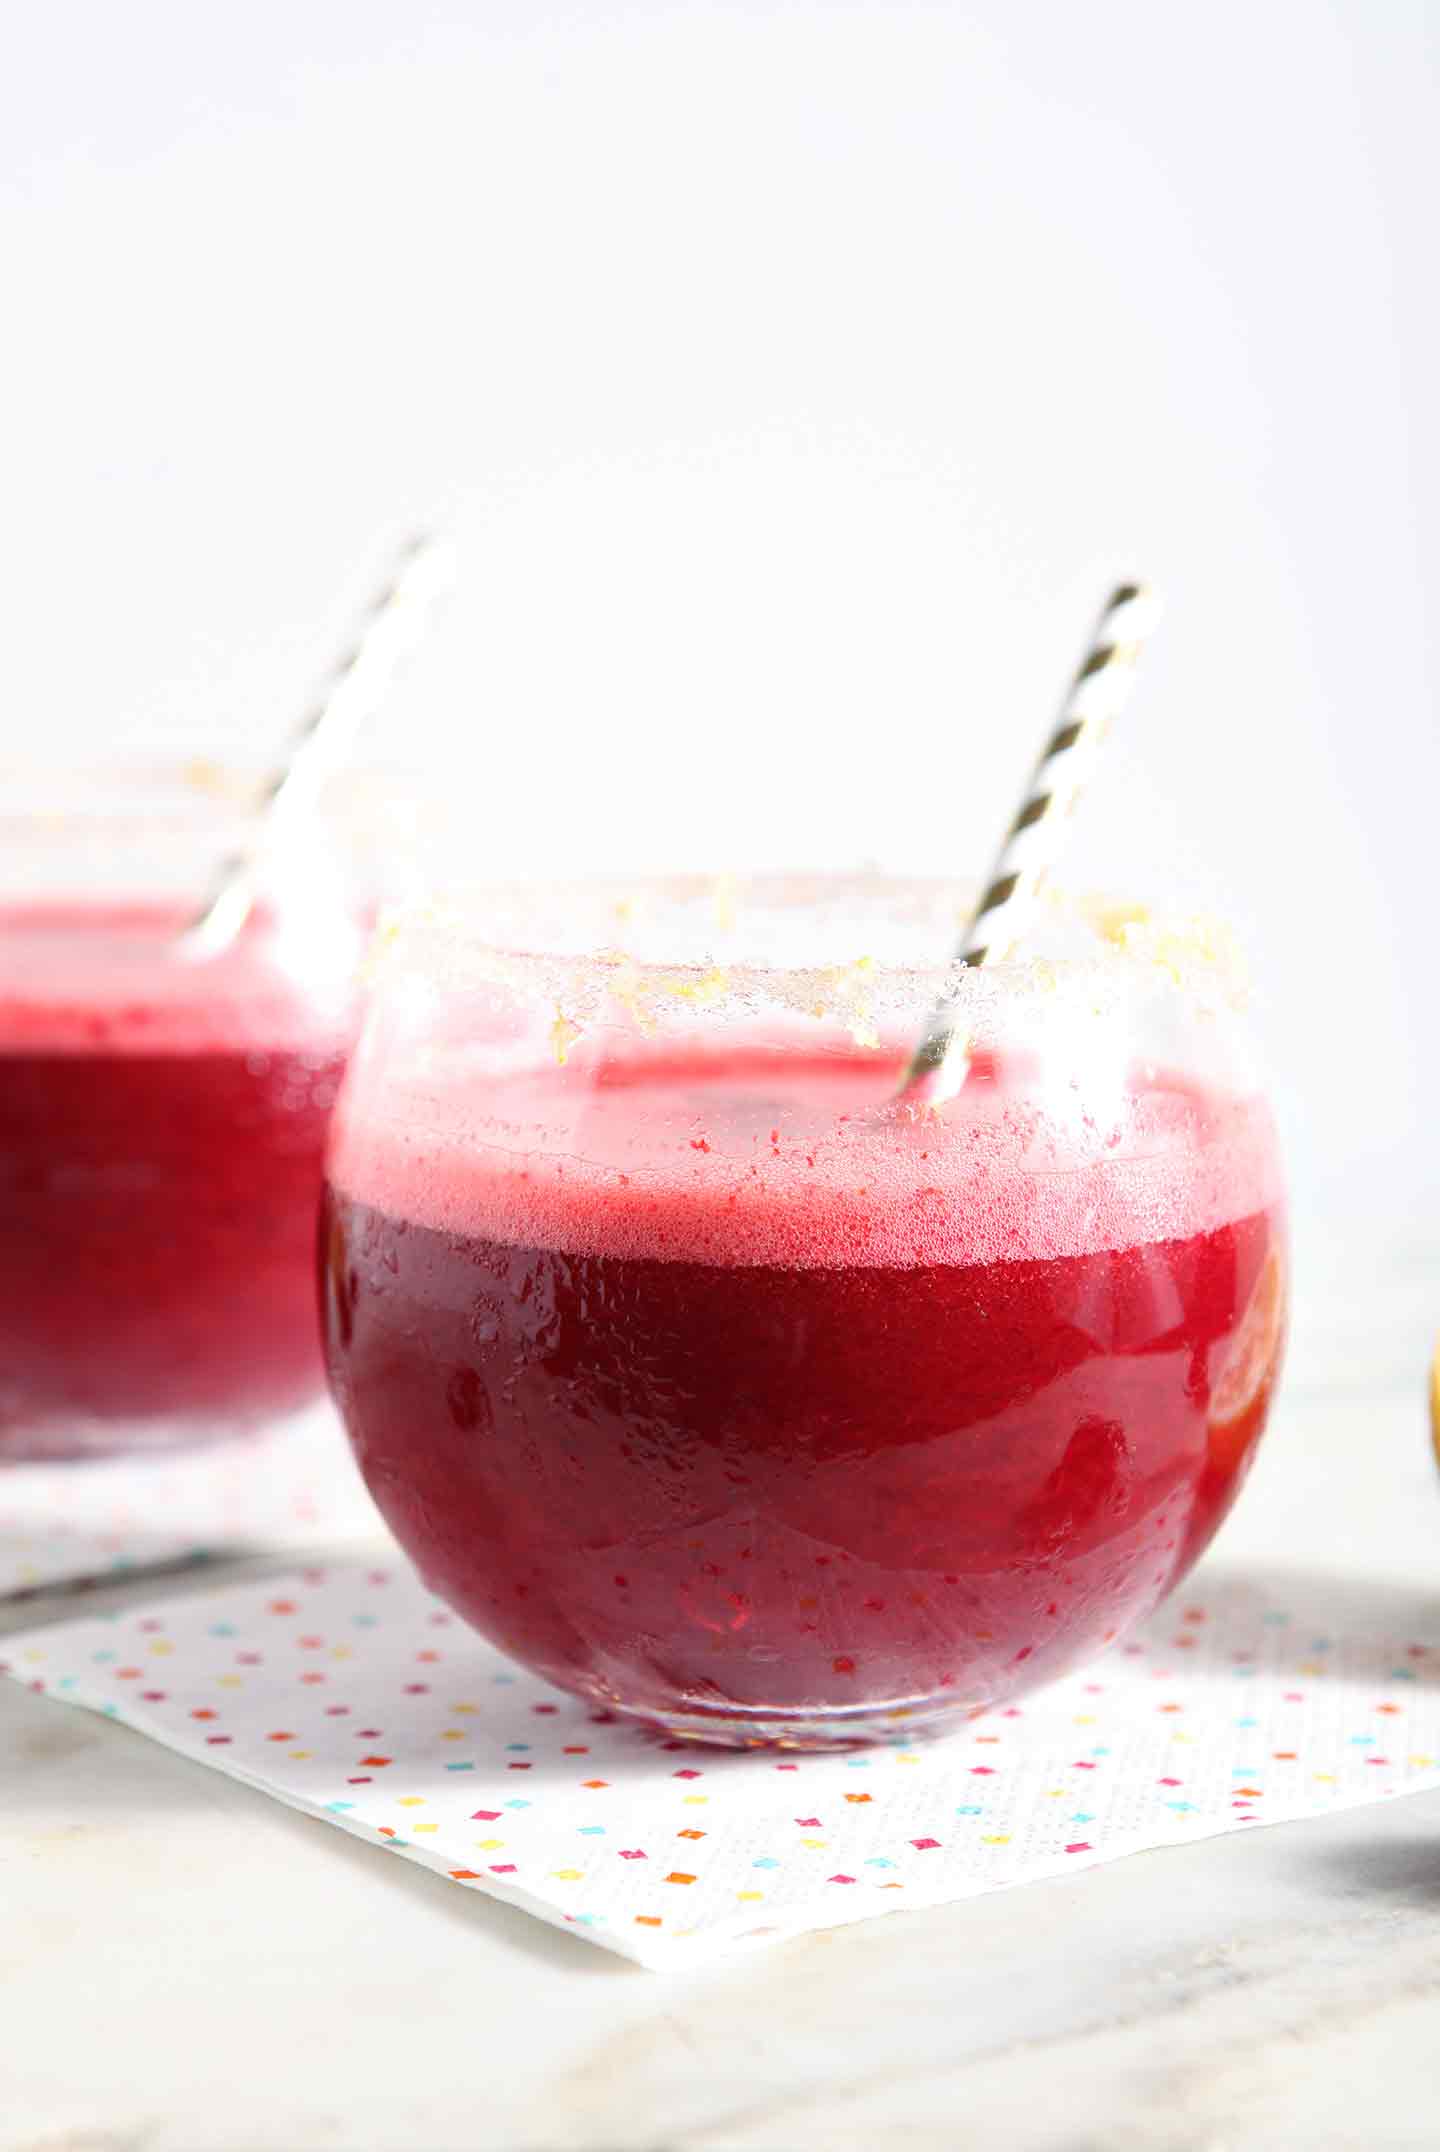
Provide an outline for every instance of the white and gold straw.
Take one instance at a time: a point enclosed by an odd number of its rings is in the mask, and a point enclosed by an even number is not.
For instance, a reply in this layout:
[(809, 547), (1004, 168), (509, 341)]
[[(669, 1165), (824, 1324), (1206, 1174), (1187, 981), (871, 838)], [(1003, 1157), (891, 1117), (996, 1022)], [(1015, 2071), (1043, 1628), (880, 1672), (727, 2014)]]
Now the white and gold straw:
[(454, 583), (454, 546), (436, 534), (422, 533), (407, 540), (384, 587), (376, 594), (352, 639), (289, 742), (288, 751), (263, 782), (255, 800), (253, 833), (248, 841), (220, 865), (204, 904), (179, 940), (182, 954), (196, 958), (213, 957), (229, 946), (244, 927), (256, 900), (258, 860), (263, 847), (293, 818), (311, 813), (326, 781), (344, 761), (362, 724), (379, 708), (401, 662), (417, 646), (429, 623), (435, 603)]
[[(1095, 755), (1131, 691), (1137, 661), (1159, 614), (1159, 602), (1145, 584), (1118, 585), (1104, 607), (1089, 646), (956, 951), (956, 961), (969, 968), (1002, 962), (1012, 955), (1028, 929), (1038, 899), (1063, 844), (1067, 820), (1088, 779)], [(899, 1092), (900, 1101), (918, 1109), (936, 1110), (962, 1088), (969, 1068), (968, 1037), (960, 1017), (959, 994), (953, 987), (936, 1003), (925, 1032), (908, 1065)]]

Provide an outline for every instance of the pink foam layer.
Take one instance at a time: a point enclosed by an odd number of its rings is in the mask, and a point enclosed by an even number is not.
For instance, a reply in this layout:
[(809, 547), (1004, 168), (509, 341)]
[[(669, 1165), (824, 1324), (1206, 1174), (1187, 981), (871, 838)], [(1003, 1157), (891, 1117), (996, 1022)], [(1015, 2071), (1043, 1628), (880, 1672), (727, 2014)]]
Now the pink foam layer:
[(1192, 1236), (1276, 1205), (1281, 1194), (1273, 1128), (1263, 1103), (1161, 1082), (1120, 1102), (1120, 1125), (1047, 1112), (1044, 1101), (979, 1086), (950, 1105), (942, 1123), (925, 1127), (884, 1114), (885, 1077), (869, 1065), (862, 1074), (789, 1070), (758, 1083), (621, 1084), (578, 1092), (549, 1073), (448, 1087), (431, 1079), (343, 1100), (332, 1153), (332, 1176), (341, 1193), (400, 1219), (460, 1236), (575, 1253), (752, 1266), (955, 1265), (1070, 1255)]
[(0, 1054), (164, 1054), (233, 1049), (333, 1050), (347, 1023), (344, 988), (331, 981), (312, 989), (284, 967), (275, 934), (261, 921), (223, 955), (197, 965), (175, 955), (175, 937), (187, 921), (184, 910), (158, 905), (33, 907), (0, 910)]

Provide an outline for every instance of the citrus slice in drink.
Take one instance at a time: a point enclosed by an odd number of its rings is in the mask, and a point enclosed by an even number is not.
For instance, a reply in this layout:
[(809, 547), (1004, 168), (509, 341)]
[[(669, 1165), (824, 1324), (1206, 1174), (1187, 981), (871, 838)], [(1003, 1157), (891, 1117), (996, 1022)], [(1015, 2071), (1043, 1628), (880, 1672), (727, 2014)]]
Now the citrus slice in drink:
[(1270, 1249), (1231, 1344), (1228, 1357), (1212, 1392), (1207, 1427), (1211, 1463), (1230, 1470), (1239, 1465), (1260, 1428), (1279, 1369), (1285, 1341), (1287, 1297), (1284, 1264), (1279, 1248)]

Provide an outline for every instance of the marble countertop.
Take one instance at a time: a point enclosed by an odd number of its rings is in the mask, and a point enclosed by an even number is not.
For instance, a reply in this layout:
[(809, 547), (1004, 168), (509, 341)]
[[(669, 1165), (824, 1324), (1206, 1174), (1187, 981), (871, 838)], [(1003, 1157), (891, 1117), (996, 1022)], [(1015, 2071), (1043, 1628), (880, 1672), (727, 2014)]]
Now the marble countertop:
[[(870, 2148), (892, 2136), (914, 2152), (972, 2144), (1032, 2152), (1280, 2152), (1440, 2145), (1440, 1793), (1167, 1850), (942, 1909), (893, 1915), (684, 1975), (650, 1974), (307, 1820), (118, 1726), (0, 1685), (0, 2152), (752, 2152)], [(1393, 1245), (1358, 1299), (1321, 1277), (1306, 1288), (1291, 1381), (1249, 1490), (1211, 1559), (1232, 1567), (1341, 1576), (1436, 1603), (1440, 1595), (1440, 1489), (1426, 1441), (1422, 1372), (1431, 1320), (1440, 1319), (1440, 1263)], [(210, 1572), (86, 1596), (84, 1609), (212, 1585)], [(0, 1631), (77, 1611), (57, 1594), (0, 1615)]]

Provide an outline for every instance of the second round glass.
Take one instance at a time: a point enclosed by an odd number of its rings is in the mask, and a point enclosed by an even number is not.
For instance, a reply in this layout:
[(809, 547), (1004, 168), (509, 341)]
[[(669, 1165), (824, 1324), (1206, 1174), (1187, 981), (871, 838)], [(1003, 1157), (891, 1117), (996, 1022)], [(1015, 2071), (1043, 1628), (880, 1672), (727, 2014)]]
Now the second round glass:
[(248, 829), (243, 810), (217, 775), (127, 767), (64, 780), (5, 818), (0, 895), (0, 1464), (190, 1446), (273, 1425), (314, 1402), (324, 1391), (313, 1285), (314, 1226), (325, 1132), (355, 1022), (354, 968), (361, 931), (356, 905), (328, 881), (318, 839), (296, 873), (269, 862), (255, 910), (228, 948), (199, 962), (188, 959), (181, 938), (218, 866)]

